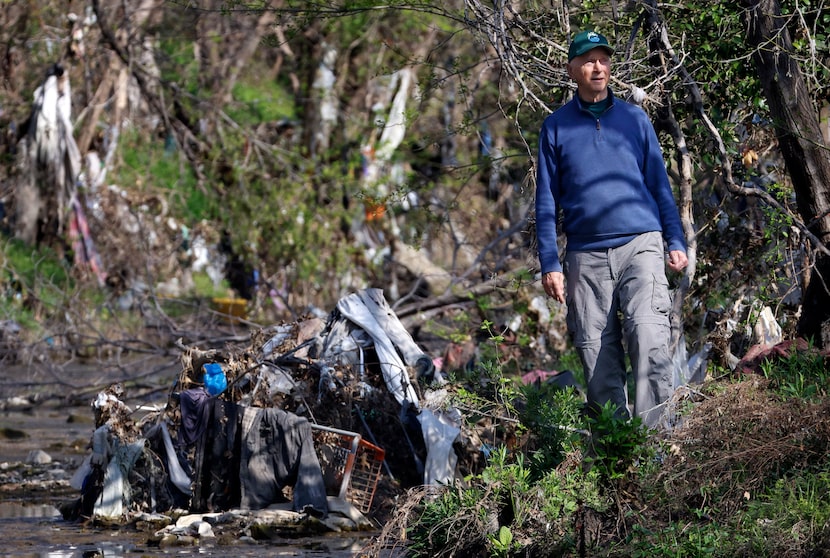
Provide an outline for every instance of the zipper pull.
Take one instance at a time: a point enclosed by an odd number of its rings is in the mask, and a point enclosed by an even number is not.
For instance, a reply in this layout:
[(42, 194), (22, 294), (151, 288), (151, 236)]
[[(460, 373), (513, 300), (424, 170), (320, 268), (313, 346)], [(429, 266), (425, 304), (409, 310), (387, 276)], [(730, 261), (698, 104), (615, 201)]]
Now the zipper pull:
[(596, 119), (596, 128), (599, 132), (600, 128), (600, 120), (598, 119)]

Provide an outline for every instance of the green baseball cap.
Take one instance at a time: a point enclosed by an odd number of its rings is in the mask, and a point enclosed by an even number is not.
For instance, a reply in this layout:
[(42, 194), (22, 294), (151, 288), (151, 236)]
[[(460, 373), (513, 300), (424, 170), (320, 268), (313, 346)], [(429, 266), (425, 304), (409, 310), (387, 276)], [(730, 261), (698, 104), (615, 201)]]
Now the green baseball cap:
[(606, 49), (609, 54), (614, 54), (615, 50), (609, 44), (606, 38), (602, 35), (592, 30), (588, 30), (580, 32), (576, 35), (570, 45), (568, 55), (568, 62), (581, 55), (595, 48), (600, 47)]

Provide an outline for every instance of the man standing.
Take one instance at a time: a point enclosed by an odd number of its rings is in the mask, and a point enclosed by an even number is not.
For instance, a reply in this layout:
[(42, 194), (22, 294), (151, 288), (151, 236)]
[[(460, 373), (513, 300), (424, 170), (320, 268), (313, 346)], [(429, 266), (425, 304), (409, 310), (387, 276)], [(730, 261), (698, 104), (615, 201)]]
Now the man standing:
[[(664, 243), (668, 250), (668, 266), (678, 272), (688, 265), (685, 239), (656, 134), (644, 110), (615, 97), (609, 87), (611, 60), (614, 51), (605, 37), (591, 30), (577, 33), (569, 48), (567, 73), (577, 86), (576, 97), (547, 117), (540, 132), (537, 168), (536, 223), (543, 286), (547, 295), (568, 306), (567, 324), (585, 371), (589, 414), (611, 401), (617, 406), (619, 417), (628, 417), (625, 349), (631, 362), (636, 388), (634, 411), (648, 427), (656, 427), (673, 387), (673, 364), (669, 350), (671, 297), (665, 270), (666, 261)], [(557, 216), (560, 211), (568, 249), (561, 262), (557, 244)]]

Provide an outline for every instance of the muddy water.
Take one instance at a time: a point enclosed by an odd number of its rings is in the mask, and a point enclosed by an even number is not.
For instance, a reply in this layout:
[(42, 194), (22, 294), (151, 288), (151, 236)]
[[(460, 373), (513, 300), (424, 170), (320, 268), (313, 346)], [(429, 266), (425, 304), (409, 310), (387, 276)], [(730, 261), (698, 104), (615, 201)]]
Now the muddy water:
[[(148, 542), (148, 534), (127, 528), (101, 528), (63, 520), (59, 511), (60, 505), (79, 496), (67, 482), (84, 458), (93, 427), (93, 419), (90, 405), (99, 383), (102, 390), (111, 381), (132, 382), (129, 371), (110, 370), (104, 375), (99, 366), (50, 371), (0, 367), (0, 514), (0, 557), (60, 558), (174, 556), (234, 556), (239, 558), (277, 556), (346, 558), (359, 555), (373, 533), (345, 534), (271, 540), (266, 542), (222, 539), (222, 544), (208, 538), (198, 540), (195, 546), (160, 548)], [(176, 373), (162, 372), (145, 376), (132, 388), (128, 387), (125, 402), (135, 410), (141, 405), (163, 405), (167, 396), (167, 387)], [(27, 475), (25, 462), (37, 449), (45, 452), (53, 461), (39, 469), (45, 471), (34, 481), (25, 484), (32, 487), (22, 492), (8, 480)], [(130, 399), (131, 389), (142, 393)]]
[(0, 556), (23, 558), (72, 558), (176, 556), (224, 557), (231, 556), (240, 558), (274, 556), (321, 557), (344, 558), (358, 555), (366, 542), (366, 537), (321, 537), (262, 542), (249, 542), (239, 541), (229, 545), (200, 541), (197, 546), (162, 548), (149, 546), (145, 534), (130, 533), (116, 529), (95, 529), (62, 520), (53, 506), (2, 502), (0, 506), (0, 533), (2, 548)]
[(0, 533), (2, 548), (0, 556), (22, 558), (72, 558), (178, 556), (223, 557), (232, 556), (240, 558), (274, 556), (321, 557), (343, 558), (357, 556), (365, 545), (366, 538), (324, 537), (248, 543), (240, 541), (230, 545), (200, 541), (198, 546), (163, 548), (149, 546), (144, 535), (113, 529), (94, 529), (63, 521), (55, 508), (42, 505), (30, 506), (25, 504), (0, 502)]

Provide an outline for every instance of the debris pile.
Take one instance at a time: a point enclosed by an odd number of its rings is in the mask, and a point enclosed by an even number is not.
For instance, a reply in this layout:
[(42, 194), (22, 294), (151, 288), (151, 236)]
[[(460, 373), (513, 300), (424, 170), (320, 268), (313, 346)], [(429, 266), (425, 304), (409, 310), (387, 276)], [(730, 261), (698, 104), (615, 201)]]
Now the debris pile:
[(131, 409), (123, 403), (123, 390), (118, 384), (98, 394), (92, 405), (96, 417), (90, 452), (70, 483), (81, 495), (62, 511), (66, 519), (145, 517), (177, 511), (178, 515), (224, 517), (230, 512), (244, 515), (257, 510), (284, 510), (283, 523), (327, 524), (331, 529), (344, 530), (344, 519), (354, 529), (364, 528), (381, 475), (407, 486), (445, 482), (455, 477), (457, 458), (453, 446), (460, 433), (460, 416), (443, 404), (440, 373), (401, 324), (378, 289), (368, 289), (342, 298), (326, 321), (316, 317), (255, 331), (246, 346), (204, 350), (179, 343), (181, 368), (163, 407)]

